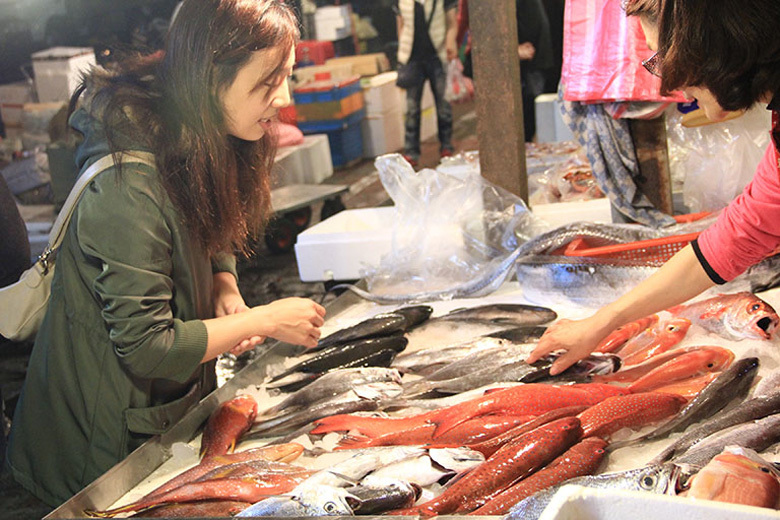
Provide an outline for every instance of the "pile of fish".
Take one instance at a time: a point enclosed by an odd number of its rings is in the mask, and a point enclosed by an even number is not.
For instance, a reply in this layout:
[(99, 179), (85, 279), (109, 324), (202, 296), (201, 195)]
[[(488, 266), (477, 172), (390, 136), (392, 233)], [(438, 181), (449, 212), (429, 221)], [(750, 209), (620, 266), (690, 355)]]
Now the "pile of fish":
[[(478, 306), (433, 317), (431, 307), (415, 306), (376, 316), (323, 338), (318, 346), (270, 376), (265, 388), (280, 394), (278, 403), (264, 408), (246, 393), (221, 404), (204, 426), (199, 463), (133, 503), (105, 511), (85, 511), (88, 516), (105, 517), (134, 513), (146, 516), (212, 516), (447, 515), (506, 515), (510, 519), (538, 518), (560, 486), (568, 484), (686, 496), (775, 508), (780, 498), (780, 473), (759, 454), (780, 440), (780, 387), (772, 383), (753, 389), (760, 363), (758, 357), (738, 357), (729, 349), (717, 344), (678, 346), (690, 329), (700, 327), (729, 340), (770, 340), (780, 320), (772, 307), (751, 293), (735, 293), (668, 309), (667, 317), (652, 315), (614, 330), (591, 355), (557, 376), (548, 373), (555, 354), (530, 365), (523, 361), (557, 313), (544, 307), (508, 304)], [(406, 351), (413, 330), (428, 327), (452, 327), (465, 322), (486, 325), (488, 332), (452, 345)], [(660, 440), (665, 441), (664, 448), (629, 471), (602, 473), (612, 453)], [(259, 448), (241, 448), (248, 442), (266, 444)], [(299, 456), (314, 462), (292, 464)], [(337, 456), (336, 464), (316, 462)]]

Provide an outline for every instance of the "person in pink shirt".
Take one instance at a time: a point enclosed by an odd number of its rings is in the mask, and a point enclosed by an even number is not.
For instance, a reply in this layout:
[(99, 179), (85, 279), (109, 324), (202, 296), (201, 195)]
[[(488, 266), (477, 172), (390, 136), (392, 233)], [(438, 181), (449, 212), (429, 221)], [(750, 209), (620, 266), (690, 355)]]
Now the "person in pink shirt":
[(642, 64), (649, 72), (662, 78), (661, 93), (666, 95), (679, 89), (689, 98), (695, 98), (710, 120), (722, 122), (731, 112), (747, 109), (757, 103), (767, 103), (772, 113), (772, 139), (753, 179), (741, 194), (725, 208), (715, 223), (690, 244), (678, 252), (655, 273), (631, 291), (582, 320), (561, 320), (549, 328), (526, 361), (533, 362), (553, 351), (564, 350), (551, 369), (552, 374), (559, 373), (594, 350), (599, 342), (618, 326), (684, 302), (717, 284), (725, 283), (777, 250), (780, 245), (780, 69), (780, 3), (776, 0), (753, 0), (737, 4), (732, 0), (626, 0), (625, 5), (627, 15), (639, 16), (648, 45), (656, 54)]

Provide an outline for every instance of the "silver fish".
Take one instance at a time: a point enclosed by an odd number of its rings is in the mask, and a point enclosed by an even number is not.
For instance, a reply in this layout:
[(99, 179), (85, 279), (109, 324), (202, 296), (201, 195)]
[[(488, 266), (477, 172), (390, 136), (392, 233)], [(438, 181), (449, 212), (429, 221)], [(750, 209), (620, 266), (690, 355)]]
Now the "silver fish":
[(434, 320), (444, 320), (469, 321), (511, 324), (515, 326), (531, 326), (540, 325), (551, 322), (557, 318), (557, 313), (547, 307), (507, 303), (496, 303), (463, 308), (455, 309), (443, 315), (432, 318)]
[(624, 446), (659, 438), (674, 432), (683, 430), (692, 424), (712, 416), (735, 399), (742, 399), (750, 388), (758, 370), (759, 362), (758, 358), (752, 357), (738, 360), (725, 370), (696, 396), (688, 402), (678, 414), (658, 428), (638, 438), (614, 442), (607, 447), (611, 451)]
[(395, 369), (379, 367), (359, 367), (361, 368), (338, 369), (328, 372), (305, 387), (292, 394), (275, 406), (269, 408), (258, 415), (265, 416), (273, 416), (281, 412), (290, 412), (302, 407), (310, 406), (325, 399), (339, 395), (351, 389), (365, 384), (386, 382), (400, 384), (401, 380), (400, 373)]
[(678, 484), (684, 478), (681, 468), (672, 464), (652, 465), (633, 470), (573, 478), (562, 483), (539, 492), (517, 503), (504, 518), (508, 520), (534, 520), (539, 518), (557, 491), (565, 485), (570, 484), (599, 489), (616, 489), (640, 491), (658, 494), (674, 494)]
[(358, 505), (354, 509), (356, 514), (363, 515), (378, 514), (386, 511), (405, 508), (413, 505), (422, 492), (421, 488), (417, 485), (404, 480), (394, 479), (371, 479), (368, 483), (365, 478), (360, 484), (345, 490), (358, 499)]
[(695, 427), (676, 440), (655, 457), (652, 462), (657, 463), (668, 461), (681, 454), (712, 434), (738, 424), (761, 418), (774, 413), (780, 412), (780, 390), (768, 395), (761, 395), (745, 401), (735, 408), (715, 416)]
[(328, 486), (320, 486), (316, 488), (299, 486), (288, 494), (272, 497), (259, 501), (237, 514), (236, 517), (306, 517), (329, 516), (351, 516), (360, 504), (360, 500), (344, 488)]
[(318, 472), (308, 478), (299, 485), (314, 488), (325, 486), (343, 487), (347, 481), (357, 482), (376, 469), (411, 457), (415, 457), (426, 453), (425, 448), (412, 446), (400, 446), (398, 447), (382, 447), (356, 450), (357, 452), (351, 457)]
[(353, 326), (341, 329), (334, 332), (319, 340), (318, 345), (303, 352), (306, 353), (313, 353), (336, 345), (353, 341), (360, 339), (393, 335), (397, 333), (402, 333), (406, 330), (407, 324), (407, 320), (403, 315), (390, 313), (369, 318)]
[(712, 458), (721, 453), (726, 446), (734, 445), (755, 450), (759, 453), (780, 440), (780, 414), (775, 414), (758, 420), (736, 425), (707, 437), (673, 460), (674, 464), (686, 464), (699, 467), (706, 465)]

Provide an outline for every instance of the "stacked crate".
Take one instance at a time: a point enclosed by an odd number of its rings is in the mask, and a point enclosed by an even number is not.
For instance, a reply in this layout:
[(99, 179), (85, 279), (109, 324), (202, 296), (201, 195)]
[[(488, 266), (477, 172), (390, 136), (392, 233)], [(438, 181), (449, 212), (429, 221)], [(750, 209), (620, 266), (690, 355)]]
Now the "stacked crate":
[(337, 167), (345, 165), (362, 156), (363, 148), (360, 123), (365, 116), (364, 100), (359, 75), (343, 79), (334, 79), (318, 75), (314, 80), (298, 87), (293, 92), (296, 111), (297, 125), (304, 134), (327, 134), (333, 167)]

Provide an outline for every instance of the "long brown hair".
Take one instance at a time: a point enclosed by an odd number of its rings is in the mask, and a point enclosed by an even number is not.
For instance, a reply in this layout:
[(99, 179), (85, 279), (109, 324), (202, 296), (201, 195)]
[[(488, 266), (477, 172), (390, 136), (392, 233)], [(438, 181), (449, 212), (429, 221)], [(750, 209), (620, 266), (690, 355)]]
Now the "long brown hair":
[(130, 131), (147, 147), (154, 152), (164, 187), (174, 205), (182, 216), (190, 233), (210, 252), (225, 251), (249, 254), (251, 237), (260, 231), (270, 215), (270, 174), (275, 152), (275, 137), (269, 134), (254, 143), (228, 136), (221, 95), (255, 51), (270, 49), (272, 57), (280, 62), (268, 77), (276, 77), (284, 66), (289, 50), (298, 38), (297, 20), (290, 9), (280, 0), (185, 0), (170, 27), (164, 50), (150, 56), (136, 56), (123, 62), (94, 95), (91, 104), (98, 108), (112, 152), (119, 146), (116, 136)]

